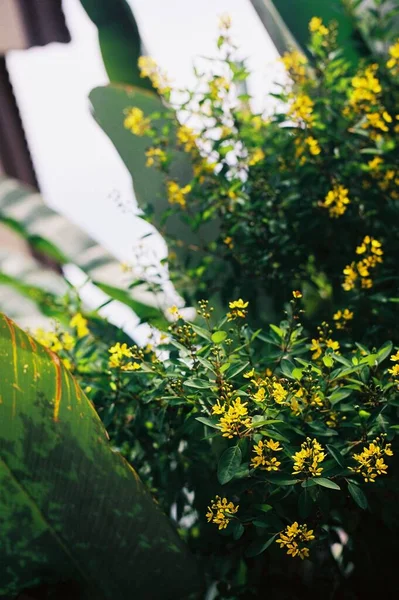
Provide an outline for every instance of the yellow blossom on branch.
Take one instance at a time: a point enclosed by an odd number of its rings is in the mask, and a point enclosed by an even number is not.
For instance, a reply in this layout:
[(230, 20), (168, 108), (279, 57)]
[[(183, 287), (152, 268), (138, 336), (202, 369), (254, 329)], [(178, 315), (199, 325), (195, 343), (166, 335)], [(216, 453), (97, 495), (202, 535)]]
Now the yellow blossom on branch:
[(211, 522), (217, 525), (219, 530), (225, 529), (231, 520), (238, 511), (240, 505), (234, 505), (234, 503), (230, 501), (230, 502), (224, 497), (216, 496), (214, 500), (213, 499), (206, 515), (208, 522)]
[(169, 93), (171, 89), (169, 80), (165, 72), (161, 70), (156, 62), (152, 57), (146, 56), (141, 56), (138, 61), (138, 66), (140, 71), (140, 75), (142, 78), (147, 77), (149, 78), (154, 88), (161, 94), (165, 94)]
[(146, 159), (147, 158), (146, 162), (146, 166), (149, 167), (154, 166), (155, 164), (164, 165), (167, 161), (167, 153), (160, 148), (152, 147), (145, 152)]
[(335, 321), (335, 325), (337, 329), (344, 329), (347, 325), (348, 321), (352, 320), (354, 315), (354, 313), (347, 308), (343, 309), (345, 310), (338, 310), (333, 316), (333, 320)]
[(314, 103), (311, 98), (307, 94), (300, 93), (296, 95), (289, 109), (288, 114), (290, 116), (294, 119), (301, 121), (310, 127), (314, 122), (313, 110), (314, 108)]
[(177, 130), (176, 136), (178, 141), (183, 147), (185, 152), (189, 153), (197, 148), (196, 144), (197, 136), (193, 129), (185, 125), (181, 125)]
[(239, 397), (232, 401), (231, 405), (226, 409), (224, 411), (219, 423), (222, 436), (230, 439), (236, 436), (243, 436), (251, 426), (252, 422), (252, 418), (248, 414), (247, 403), (243, 403)]
[(281, 464), (273, 454), (274, 452), (278, 452), (283, 450), (279, 443), (271, 440), (264, 442), (261, 439), (253, 448), (253, 453), (256, 455), (252, 457), (251, 462), (251, 466), (254, 468), (259, 468), (268, 471), (278, 471)]
[(291, 77), (293, 81), (299, 84), (304, 84), (306, 77), (306, 70), (307, 60), (304, 54), (296, 50), (293, 51), (288, 53), (286, 53), (282, 56), (280, 60)]
[(279, 382), (273, 382), (272, 386), (272, 390), (271, 393), (273, 398), (277, 404), (283, 404), (286, 399), (288, 395), (288, 392), (284, 388)]
[(327, 27), (324, 26), (321, 18), (314, 16), (309, 23), (309, 31), (312, 33), (317, 33), (323, 36), (328, 35), (329, 31)]
[(265, 157), (265, 155), (262, 149), (260, 148), (256, 148), (249, 156), (248, 166), (253, 166), (257, 164), (262, 161)]
[(280, 548), (287, 548), (287, 554), (293, 557), (297, 556), (302, 560), (309, 556), (309, 548), (305, 544), (315, 539), (313, 534), (313, 530), (308, 530), (306, 524), (300, 525), (295, 521), (291, 526), (287, 526), (285, 530), (280, 533), (280, 537), (276, 541), (280, 546)]
[(386, 64), (387, 68), (393, 71), (395, 75), (396, 74), (399, 74), (399, 38), (398, 41), (389, 48), (388, 50), (390, 57)]
[(293, 458), (294, 462), (294, 467), (293, 474), (296, 475), (302, 474), (307, 477), (319, 477), (324, 469), (319, 464), (325, 459), (326, 455), (323, 448), (316, 439), (306, 438), (306, 441), (301, 444), (301, 450), (294, 454)]
[(350, 202), (348, 195), (349, 192), (348, 189), (341, 185), (335, 185), (332, 190), (329, 191), (325, 198), (324, 202), (319, 202), (319, 206), (323, 208), (327, 208), (329, 212), (329, 216), (333, 218), (337, 218), (341, 216), (346, 212), (347, 206)]
[(244, 302), (241, 298), (237, 300), (229, 302), (230, 312), (227, 313), (228, 321), (236, 320), (236, 319), (240, 318), (244, 319), (247, 314), (247, 308), (250, 302)]
[(71, 327), (76, 329), (76, 334), (78, 338), (80, 338), (84, 337), (89, 334), (89, 330), (87, 326), (88, 321), (83, 316), (81, 313), (78, 313), (71, 319), (70, 324)]
[(183, 187), (180, 187), (177, 182), (171, 180), (166, 183), (167, 188), (167, 192), (168, 200), (171, 205), (176, 204), (182, 208), (186, 208), (186, 197), (190, 192), (192, 188), (189, 184)]
[(363, 476), (365, 483), (373, 483), (378, 475), (383, 475), (387, 474), (388, 465), (384, 461), (384, 456), (392, 456), (391, 444), (386, 444), (383, 437), (376, 437), (369, 445), (365, 447), (361, 453), (355, 454), (353, 456), (354, 460), (358, 463), (356, 467), (349, 467), (352, 471)]
[(142, 136), (148, 133), (150, 129), (150, 119), (145, 117), (143, 112), (140, 108), (136, 107), (130, 107), (125, 110), (124, 127), (129, 130), (135, 135)]

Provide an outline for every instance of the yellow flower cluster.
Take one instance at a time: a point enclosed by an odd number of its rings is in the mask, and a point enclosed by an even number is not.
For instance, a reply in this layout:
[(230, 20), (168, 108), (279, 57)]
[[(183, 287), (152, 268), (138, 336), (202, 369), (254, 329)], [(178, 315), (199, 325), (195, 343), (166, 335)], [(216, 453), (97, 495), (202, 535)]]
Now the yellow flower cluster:
[(141, 56), (138, 61), (138, 65), (140, 72), (140, 76), (143, 78), (148, 77), (150, 80), (154, 88), (161, 94), (166, 94), (171, 91), (170, 82), (165, 72), (161, 71), (156, 62), (152, 57), (146, 56)]
[(182, 208), (186, 208), (186, 197), (190, 192), (192, 188), (190, 184), (183, 187), (180, 187), (177, 182), (172, 180), (168, 180), (166, 184), (167, 188), (167, 192), (168, 200), (171, 205), (177, 204)]
[(230, 89), (230, 82), (224, 77), (220, 76), (216, 76), (211, 79), (208, 84), (209, 88), (209, 95), (212, 101), (216, 101), (220, 100), (226, 96)]
[(271, 394), (277, 404), (283, 404), (286, 399), (288, 395), (288, 393), (280, 383), (275, 381), (272, 385), (272, 389)]
[(279, 444), (271, 439), (265, 442), (261, 440), (253, 446), (253, 452), (255, 455), (251, 460), (251, 466), (254, 468), (259, 468), (263, 470), (270, 471), (278, 471), (281, 464), (273, 454), (273, 453), (278, 452), (284, 450)]
[(370, 65), (353, 77), (351, 83), (353, 88), (349, 98), (349, 106), (357, 112), (365, 111), (368, 112), (371, 106), (375, 105), (382, 90), (380, 82), (376, 75), (378, 68), (377, 64)]
[(302, 560), (309, 556), (309, 548), (305, 544), (315, 539), (313, 534), (313, 530), (308, 530), (306, 524), (300, 525), (295, 521), (291, 526), (287, 526), (283, 533), (282, 531), (279, 538), (275, 541), (280, 545), (280, 548), (287, 547), (287, 555), (294, 557), (298, 556)]
[(334, 319), (335, 323), (336, 328), (341, 330), (346, 328), (348, 321), (352, 320), (354, 315), (354, 313), (347, 308), (346, 308), (342, 310), (338, 310), (333, 316), (333, 321)]
[(322, 355), (323, 349), (330, 349), (339, 354), (340, 347), (340, 343), (332, 339), (324, 336), (320, 334), (319, 338), (313, 338), (311, 342), (310, 350), (313, 352), (312, 357), (313, 360), (316, 360)]
[(383, 437), (377, 437), (366, 447), (365, 447), (361, 453), (353, 455), (354, 460), (358, 463), (356, 467), (349, 467), (352, 471), (363, 476), (365, 482), (370, 483), (374, 482), (378, 475), (386, 475), (388, 466), (384, 461), (384, 455), (388, 456), (392, 456), (391, 444), (386, 444)]
[[(366, 121), (363, 123), (362, 128), (367, 129), (371, 129), (378, 130), (384, 132), (388, 132), (389, 130), (388, 124), (392, 123), (393, 119), (385, 109), (380, 112), (367, 113), (366, 117)], [(375, 131), (370, 135), (374, 139), (378, 135)]]
[(227, 314), (228, 321), (235, 320), (239, 318), (245, 319), (247, 315), (247, 309), (249, 302), (244, 302), (241, 298), (237, 300), (229, 302), (229, 306), (230, 310)]
[(107, 351), (110, 353), (109, 363), (109, 367), (114, 368), (119, 368), (124, 371), (134, 371), (140, 369), (140, 364), (137, 362), (127, 361), (124, 359), (129, 359), (133, 357), (133, 353), (126, 343), (121, 344), (118, 342)]
[(150, 119), (145, 117), (143, 112), (140, 108), (136, 107), (128, 107), (125, 111), (124, 127), (130, 131), (135, 135), (140, 136), (147, 134), (150, 129)]
[(390, 47), (388, 51), (390, 56), (390, 57), (386, 64), (387, 68), (391, 70), (395, 75), (399, 74), (399, 38), (398, 41)]
[(309, 31), (312, 33), (316, 33), (322, 36), (326, 36), (329, 32), (328, 28), (324, 26), (321, 18), (314, 16), (309, 23)]
[(151, 167), (155, 165), (155, 164), (160, 165), (164, 165), (167, 161), (167, 155), (165, 151), (160, 148), (152, 147), (145, 152), (146, 159), (147, 157), (146, 164), (147, 167)]
[(251, 427), (252, 419), (248, 414), (247, 403), (242, 403), (241, 398), (237, 397), (229, 406), (225, 404), (220, 405), (219, 402), (212, 407), (213, 414), (222, 415), (219, 421), (219, 424), (222, 436), (231, 439), (235, 436), (240, 436), (246, 433)]
[(318, 465), (325, 459), (326, 455), (323, 448), (316, 439), (306, 438), (306, 441), (301, 444), (301, 450), (294, 454), (293, 458), (294, 462), (294, 467), (293, 474), (296, 475), (302, 474), (308, 477), (316, 477), (321, 475), (323, 468)]
[(87, 326), (88, 321), (83, 316), (81, 313), (78, 313), (71, 319), (70, 324), (71, 327), (76, 329), (76, 334), (78, 338), (82, 338), (89, 334), (89, 330)]
[(381, 244), (379, 241), (369, 236), (366, 235), (361, 245), (356, 248), (356, 253), (364, 256), (360, 261), (350, 263), (352, 264), (346, 266), (343, 272), (346, 277), (342, 286), (345, 291), (349, 291), (354, 289), (357, 280), (360, 279), (361, 287), (365, 289), (371, 288), (373, 284), (371, 277), (371, 272), (378, 264), (383, 262), (383, 252)]
[(237, 513), (239, 506), (230, 501), (230, 502), (224, 497), (216, 496), (214, 500), (212, 500), (211, 505), (208, 509), (206, 515), (208, 522), (211, 522), (217, 525), (219, 530), (225, 529), (234, 515)]
[(296, 50), (286, 53), (282, 56), (280, 60), (289, 74), (292, 80), (296, 83), (300, 85), (304, 83), (306, 79), (306, 70), (307, 60), (304, 54)]
[(260, 148), (256, 148), (249, 156), (248, 164), (249, 166), (253, 166), (264, 160), (265, 156), (264, 151)]
[(333, 189), (329, 191), (325, 198), (324, 202), (318, 202), (320, 207), (327, 208), (329, 212), (329, 216), (333, 218), (337, 218), (341, 216), (346, 212), (347, 206), (350, 202), (348, 196), (349, 190), (340, 184), (338, 185), (334, 185)]
[(186, 125), (181, 125), (177, 130), (176, 136), (178, 143), (182, 145), (185, 152), (189, 153), (197, 149), (196, 142), (198, 137), (194, 130)]
[(310, 126), (314, 123), (314, 116), (313, 114), (314, 104), (312, 100), (308, 95), (303, 93), (298, 93), (295, 97), (289, 108), (288, 113), (292, 118)]
[(72, 350), (75, 344), (75, 340), (69, 333), (65, 332), (60, 332), (48, 331), (41, 329), (37, 329), (34, 333), (34, 338), (40, 343), (47, 348), (53, 352), (58, 353), (63, 350), (68, 351)]
[(321, 149), (319, 144), (317, 140), (311, 136), (307, 136), (304, 141), (298, 136), (294, 141), (295, 147), (295, 155), (299, 160), (299, 164), (303, 165), (308, 161), (309, 155), (313, 156), (317, 156), (321, 153)]
[(391, 369), (388, 369), (388, 372), (393, 375), (395, 379), (395, 383), (399, 386), (399, 351), (397, 351), (396, 354), (392, 355), (390, 359), (392, 361), (398, 363), (394, 365), (393, 365)]

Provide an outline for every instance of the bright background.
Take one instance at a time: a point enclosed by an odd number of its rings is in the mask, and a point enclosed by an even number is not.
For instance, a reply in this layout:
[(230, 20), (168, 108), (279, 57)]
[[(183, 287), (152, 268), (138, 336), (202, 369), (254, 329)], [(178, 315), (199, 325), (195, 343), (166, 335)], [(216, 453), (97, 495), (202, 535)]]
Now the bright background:
[[(130, 177), (116, 151), (90, 115), (88, 97), (91, 88), (108, 83), (97, 41), (97, 31), (80, 4), (79, 0), (64, 0), (64, 9), (72, 38), (71, 44), (53, 44), (43, 47), (9, 53), (8, 64), (14, 89), (18, 100), (41, 189), (46, 202), (78, 223), (122, 261), (133, 262), (133, 246), (144, 231), (142, 226), (134, 216), (135, 206)], [(198, 55), (215, 55), (218, 17), (227, 12), (233, 19), (233, 35), (252, 73), (249, 83), (249, 90), (259, 111), (265, 104), (264, 98), (275, 76), (277, 52), (249, 0), (201, 0), (200, 4), (191, 0), (129, 0), (138, 22), (147, 53), (153, 56), (178, 86), (189, 86), (193, 83), (192, 64)]]

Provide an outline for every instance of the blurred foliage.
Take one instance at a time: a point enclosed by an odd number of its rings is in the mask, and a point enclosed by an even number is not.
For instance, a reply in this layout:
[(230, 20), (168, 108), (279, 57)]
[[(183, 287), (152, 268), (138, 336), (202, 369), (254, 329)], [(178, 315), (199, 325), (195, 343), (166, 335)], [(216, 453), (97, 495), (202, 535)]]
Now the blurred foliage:
[[(355, 66), (345, 59), (337, 42), (336, 23), (325, 24), (318, 16), (310, 21), (310, 61), (296, 50), (281, 58), (287, 72), (286, 82), (277, 85), (271, 96), (277, 108), (268, 116), (252, 112), (249, 95), (239, 93), (239, 84), (249, 76), (245, 65), (238, 66), (237, 51), (232, 41), (229, 21), (223, 20), (218, 41), (219, 57), (210, 62), (210, 74), (196, 70), (198, 84), (193, 91), (180, 91), (178, 103), (168, 87), (163, 99), (171, 106), (169, 127), (163, 125), (160, 136), (156, 114), (152, 116), (131, 107), (124, 125), (137, 137), (148, 140), (147, 167), (160, 169), (165, 176), (170, 208), (164, 214), (164, 220), (179, 214), (184, 228), (188, 225), (198, 238), (204, 228), (216, 220), (220, 230), (218, 239), (185, 248), (192, 259), (179, 268), (179, 260), (172, 262), (185, 241), (167, 238), (170, 251), (169, 264), (176, 287), (190, 301), (205, 297), (224, 304), (233, 294), (251, 299), (251, 319), (260, 323), (275, 316), (294, 288), (301, 288), (304, 294), (307, 323), (310, 327), (346, 308), (357, 315), (352, 324), (355, 339), (375, 339), (379, 335), (396, 338), (395, 312), (399, 297), (397, 267), (398, 243), (398, 141), (399, 125), (397, 111), (399, 93), (398, 42), (384, 39), (392, 32), (388, 29), (378, 30), (381, 52), (372, 60), (362, 60)], [(171, 151), (168, 128), (176, 129), (177, 149), (184, 150), (192, 159), (194, 176), (191, 181), (180, 182), (169, 170)], [(159, 71), (152, 58), (142, 60), (142, 73), (155, 80), (159, 77)], [(372, 11), (361, 24), (379, 40), (372, 26)]]

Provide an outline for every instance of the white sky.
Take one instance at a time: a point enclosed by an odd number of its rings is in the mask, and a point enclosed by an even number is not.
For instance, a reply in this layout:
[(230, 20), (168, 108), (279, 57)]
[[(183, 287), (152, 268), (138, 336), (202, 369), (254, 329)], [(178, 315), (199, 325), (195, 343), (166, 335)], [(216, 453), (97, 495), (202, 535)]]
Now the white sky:
[[(130, 261), (135, 240), (143, 233), (132, 213), (119, 210), (112, 199), (117, 191), (124, 206), (134, 206), (130, 177), (113, 146), (91, 117), (87, 97), (93, 87), (108, 83), (102, 63), (97, 41), (97, 30), (86, 15), (78, 0), (64, 0), (64, 9), (73, 40), (70, 44), (54, 44), (44, 47), (9, 53), (8, 63), (43, 195), (48, 203), (77, 222), (123, 261)], [(129, 0), (139, 24), (146, 48), (180, 87), (193, 83), (192, 64), (197, 55), (214, 56), (218, 17), (227, 12), (232, 16), (234, 36), (253, 74), (248, 84), (259, 108), (275, 74), (277, 52), (248, 0), (156, 0)]]

